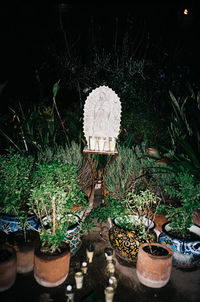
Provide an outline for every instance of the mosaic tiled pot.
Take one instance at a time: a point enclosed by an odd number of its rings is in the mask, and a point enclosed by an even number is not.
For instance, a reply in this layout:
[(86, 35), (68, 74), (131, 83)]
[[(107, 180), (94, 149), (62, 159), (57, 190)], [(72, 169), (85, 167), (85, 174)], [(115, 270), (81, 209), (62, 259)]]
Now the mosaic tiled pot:
[(71, 214), (67, 214), (69, 215), (73, 215), (75, 219), (75, 223), (68, 228), (66, 232), (66, 236), (65, 241), (69, 244), (70, 248), (71, 256), (74, 256), (81, 246), (82, 244), (82, 235), (79, 223), (80, 219), (77, 215)]
[[(114, 248), (117, 255), (126, 260), (131, 261), (135, 260), (136, 257), (139, 249), (140, 244), (145, 242), (144, 240), (140, 238), (140, 236), (139, 231), (135, 230), (131, 230), (130, 228), (126, 227), (127, 228), (121, 226), (121, 217), (116, 217), (113, 221), (113, 225), (109, 231), (109, 239), (112, 246)], [(156, 242), (156, 235), (153, 231), (155, 226), (154, 222), (148, 219), (146, 219), (144, 224), (149, 224), (150, 222), (150, 231), (154, 237), (154, 238)], [(127, 216), (131, 219), (136, 219), (136, 215), (129, 215)]]
[[(8, 234), (16, 231), (21, 230), (20, 222), (19, 220), (16, 216), (12, 216), (4, 213), (0, 213), (0, 230), (1, 230)], [(40, 230), (40, 224), (39, 220), (35, 214), (31, 214), (33, 215), (30, 215), (27, 221), (27, 229), (30, 230)]]
[[(200, 227), (196, 225), (192, 225), (189, 230), (196, 235), (197, 235), (197, 239), (193, 240), (185, 239), (181, 238), (173, 237), (170, 233), (171, 228), (169, 223), (165, 223), (162, 227), (162, 231), (159, 236), (158, 241), (160, 243), (169, 247), (174, 251), (173, 258), (173, 265), (174, 265), (180, 268), (193, 268), (200, 264)], [(198, 238), (199, 235), (199, 240)]]

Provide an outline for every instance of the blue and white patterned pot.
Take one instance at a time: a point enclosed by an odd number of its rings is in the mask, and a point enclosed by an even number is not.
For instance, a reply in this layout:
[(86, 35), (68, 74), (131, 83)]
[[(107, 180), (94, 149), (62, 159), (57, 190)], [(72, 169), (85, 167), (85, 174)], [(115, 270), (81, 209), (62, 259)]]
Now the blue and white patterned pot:
[[(19, 220), (16, 216), (12, 216), (4, 213), (0, 213), (0, 230), (8, 234), (22, 229), (20, 225), (20, 221)], [(35, 214), (31, 214), (33, 215), (30, 215), (27, 221), (27, 229), (30, 230), (40, 230), (40, 224), (39, 220)]]
[(181, 268), (193, 268), (200, 264), (200, 228), (196, 225), (192, 225), (189, 230), (190, 232), (195, 234), (195, 235), (199, 236), (199, 240), (194, 240), (196, 241), (181, 238), (177, 238), (173, 237), (170, 233), (171, 228), (170, 227), (170, 223), (165, 223), (162, 227), (162, 231), (159, 236), (158, 238), (158, 242), (169, 247), (174, 251), (173, 260), (173, 264), (178, 267)]
[(77, 215), (71, 214), (67, 214), (69, 215), (73, 215), (75, 219), (75, 223), (69, 227), (66, 231), (65, 243), (66, 242), (69, 244), (70, 248), (71, 256), (74, 256), (77, 252), (81, 246), (82, 245), (82, 241), (83, 237), (81, 231), (79, 223), (80, 219)]

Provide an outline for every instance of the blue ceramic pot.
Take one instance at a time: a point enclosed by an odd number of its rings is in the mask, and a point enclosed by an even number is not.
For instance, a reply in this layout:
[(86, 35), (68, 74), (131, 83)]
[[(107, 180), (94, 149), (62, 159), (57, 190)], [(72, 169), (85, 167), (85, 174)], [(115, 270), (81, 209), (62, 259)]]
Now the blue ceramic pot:
[(75, 219), (75, 223), (69, 227), (66, 231), (65, 243), (66, 242), (69, 244), (70, 248), (71, 256), (74, 256), (80, 248), (82, 244), (82, 240), (83, 238), (80, 227), (79, 223), (80, 219), (77, 215), (71, 214), (67, 214), (69, 215), (73, 215)]
[[(22, 229), (20, 225), (20, 222), (18, 218), (17, 217), (2, 213), (0, 213), (0, 230), (8, 234)], [(40, 230), (40, 224), (39, 220), (35, 214), (31, 214), (33, 215), (30, 215), (27, 221), (27, 229), (30, 230)]]
[(200, 264), (200, 228), (196, 225), (192, 225), (189, 230), (192, 233), (198, 236), (199, 236), (199, 241), (198, 239), (192, 240), (174, 237), (170, 233), (171, 228), (170, 227), (170, 223), (165, 223), (162, 227), (162, 231), (159, 236), (158, 238), (158, 242), (169, 247), (173, 250), (174, 254), (173, 255), (173, 264), (178, 267), (181, 268), (193, 268)]
[[(139, 231), (124, 227), (121, 226), (120, 220), (124, 219), (120, 217), (116, 217), (113, 221), (113, 225), (109, 231), (109, 239), (112, 246), (114, 248), (117, 255), (126, 260), (131, 261), (135, 260), (136, 256), (137, 256), (140, 244), (144, 242), (141, 238)], [(150, 220), (146, 219), (145, 224), (150, 223), (150, 230), (152, 234), (154, 236), (155, 242), (157, 239), (156, 234), (152, 232), (155, 227), (155, 223)], [(133, 215), (128, 215), (127, 217), (134, 220), (135, 218), (137, 221), (137, 216)]]

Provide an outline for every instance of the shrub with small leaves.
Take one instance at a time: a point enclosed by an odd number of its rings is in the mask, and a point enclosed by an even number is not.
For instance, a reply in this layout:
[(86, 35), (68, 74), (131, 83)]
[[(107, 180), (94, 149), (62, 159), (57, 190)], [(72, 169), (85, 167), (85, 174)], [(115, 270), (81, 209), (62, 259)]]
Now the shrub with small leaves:
[(28, 204), (28, 200), (30, 192), (31, 182), (31, 176), (33, 168), (34, 162), (34, 158), (29, 155), (23, 155), (17, 152), (10, 148), (5, 154), (0, 154), (0, 201), (2, 205), (1, 211), (7, 214), (17, 216), (24, 224), (26, 220), (27, 216), (30, 211)]
[(42, 245), (46, 247), (52, 253), (59, 250), (60, 246), (66, 235), (66, 231), (69, 226), (68, 213), (73, 213), (75, 214), (84, 210), (88, 205), (84, 192), (81, 192), (77, 181), (78, 174), (77, 169), (74, 165), (61, 162), (51, 161), (53, 162), (38, 163), (37, 167), (33, 173), (31, 195), (29, 200), (29, 204), (34, 213), (39, 217), (42, 226), (41, 237)]
[(193, 214), (194, 210), (200, 209), (200, 184), (195, 177), (191, 176), (191, 175), (187, 170), (183, 170), (183, 171), (176, 174), (171, 184), (166, 184), (163, 186), (165, 191), (169, 195), (172, 200), (176, 200), (178, 203), (167, 204), (167, 203), (160, 205), (158, 211), (160, 212), (164, 212), (170, 223), (170, 227), (176, 232), (183, 237), (187, 235), (189, 229), (193, 222)]

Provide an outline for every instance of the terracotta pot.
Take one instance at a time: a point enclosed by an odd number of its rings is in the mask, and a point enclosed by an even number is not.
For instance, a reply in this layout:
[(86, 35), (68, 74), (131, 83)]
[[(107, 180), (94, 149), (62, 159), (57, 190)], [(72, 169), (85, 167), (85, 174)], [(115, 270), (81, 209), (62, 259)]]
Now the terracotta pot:
[(200, 209), (196, 210), (194, 210), (193, 215), (193, 223), (199, 226), (200, 228)]
[(148, 147), (150, 148), (147, 148), (148, 155), (153, 158), (158, 159), (162, 158), (160, 156), (160, 154), (158, 150), (158, 149), (152, 147)]
[(40, 238), (38, 232), (29, 230), (27, 230), (26, 233), (26, 242), (24, 238), (24, 233), (23, 231), (19, 231), (13, 232), (8, 235), (8, 243), (15, 249), (17, 256), (17, 272), (20, 273), (25, 273), (30, 272), (33, 270), (34, 262), (34, 254), (35, 248), (39, 246), (40, 242)]
[(160, 213), (161, 214), (156, 214), (154, 220), (155, 226), (156, 224), (155, 229), (158, 230), (160, 232), (162, 232), (162, 225), (166, 223), (167, 221), (168, 223), (168, 220), (164, 214)]
[(142, 284), (152, 288), (160, 288), (164, 286), (168, 283), (171, 274), (172, 264), (173, 251), (166, 247), (158, 243), (152, 243), (151, 246), (154, 246), (159, 247), (165, 251), (166, 255), (160, 256), (156, 256), (149, 253), (145, 251), (145, 247), (148, 247), (148, 243), (145, 243), (140, 245), (138, 254), (137, 258), (136, 269), (136, 273), (139, 280)]
[(36, 248), (35, 252), (34, 263), (34, 276), (36, 281), (41, 285), (47, 287), (54, 287), (59, 285), (63, 283), (67, 277), (69, 272), (70, 262), (70, 248), (68, 244), (63, 242), (62, 251), (60, 254), (48, 254), (41, 252), (40, 248)]
[(163, 158), (162, 158), (155, 162), (158, 164), (162, 164), (160, 165), (165, 164), (163, 165), (167, 164), (170, 164), (171, 162), (171, 160), (169, 158), (165, 157)]
[(17, 270), (17, 259), (15, 250), (11, 247), (7, 245), (4, 245), (0, 247), (0, 292), (4, 291), (10, 288), (15, 283)]

